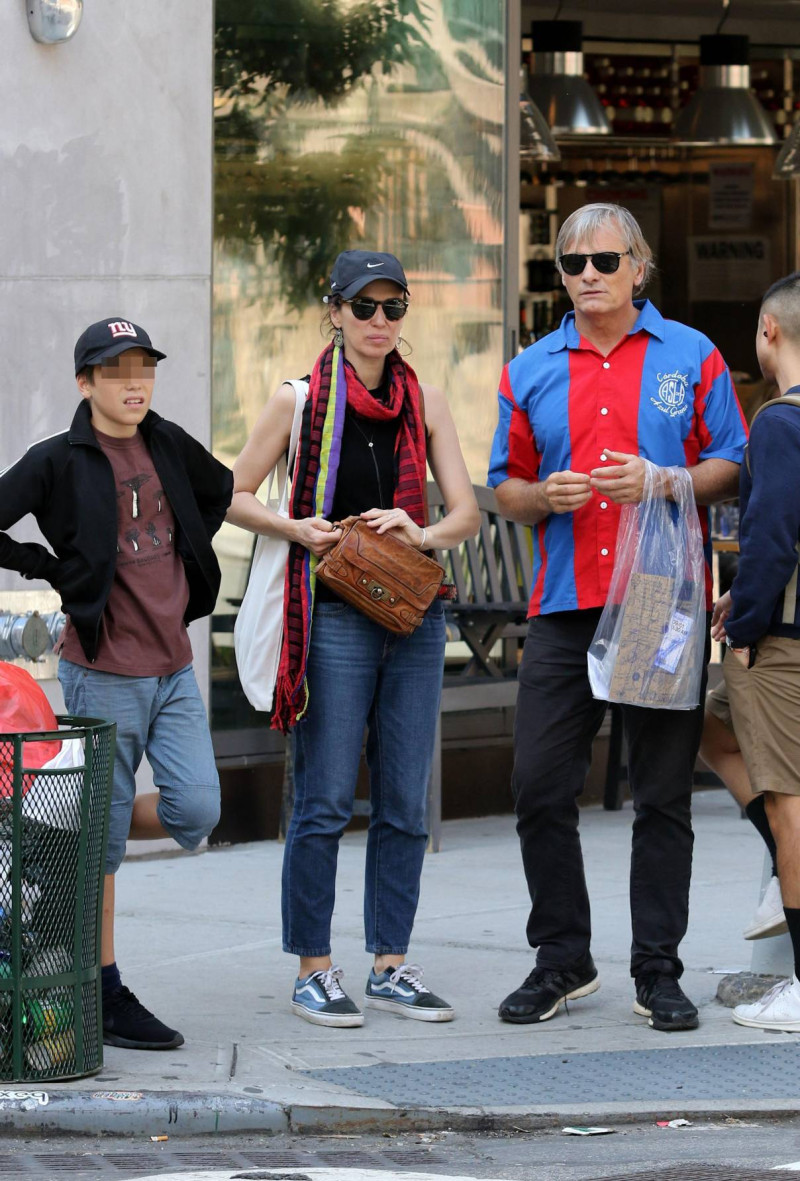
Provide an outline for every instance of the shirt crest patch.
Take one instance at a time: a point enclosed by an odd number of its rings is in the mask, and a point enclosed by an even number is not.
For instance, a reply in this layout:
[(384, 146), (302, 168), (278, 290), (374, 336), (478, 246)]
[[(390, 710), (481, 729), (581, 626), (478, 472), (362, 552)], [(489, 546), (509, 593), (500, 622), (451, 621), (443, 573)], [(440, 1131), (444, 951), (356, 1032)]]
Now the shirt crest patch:
[(689, 405), (686, 399), (689, 385), (688, 375), (677, 371), (669, 373), (660, 373), (656, 375), (659, 383), (656, 397), (651, 397), (649, 401), (663, 413), (672, 418), (681, 416), (687, 412)]

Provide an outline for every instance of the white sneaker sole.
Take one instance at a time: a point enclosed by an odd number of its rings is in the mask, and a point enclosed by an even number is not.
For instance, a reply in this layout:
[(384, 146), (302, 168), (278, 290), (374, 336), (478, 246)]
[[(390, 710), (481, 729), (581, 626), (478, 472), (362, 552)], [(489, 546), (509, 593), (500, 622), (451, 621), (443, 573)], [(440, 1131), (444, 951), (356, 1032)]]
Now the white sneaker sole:
[(365, 1006), (375, 1009), (392, 1012), (406, 1018), (428, 1022), (447, 1022), (453, 1020), (455, 1014), (453, 1008), (441, 1009), (426, 1009), (413, 1007), (400, 1002), (387, 999), (373, 997), (365, 994), (364, 999)]
[(559, 1008), (568, 1001), (579, 999), (592, 994), (599, 990), (600, 986), (599, 977), (595, 977), (592, 981), (583, 986), (570, 992), (558, 1000), (550, 1010), (543, 1014), (538, 1018), (539, 1022), (545, 1021), (555, 1016)]
[(295, 1015), (315, 1025), (335, 1027), (359, 1027), (364, 1025), (364, 1017), (362, 1013), (352, 1014), (328, 1014), (312, 1011), (302, 1004), (292, 1001), (291, 1008)]
[(796, 1021), (775, 1022), (743, 1017), (738, 1015), (734, 1012), (732, 1015), (734, 1022), (743, 1026), (771, 1031), (800, 1032), (800, 1020)]
[(788, 925), (782, 911), (771, 916), (767, 919), (746, 929), (743, 933), (743, 939), (752, 941), (777, 936), (788, 932)]

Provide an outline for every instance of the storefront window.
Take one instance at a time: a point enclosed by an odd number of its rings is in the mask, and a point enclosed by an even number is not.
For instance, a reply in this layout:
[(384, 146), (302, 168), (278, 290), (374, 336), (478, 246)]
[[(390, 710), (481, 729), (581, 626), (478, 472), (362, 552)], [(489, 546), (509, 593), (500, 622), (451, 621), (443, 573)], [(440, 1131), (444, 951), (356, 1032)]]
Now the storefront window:
[[(325, 342), (320, 330), (327, 276), (338, 251), (359, 246), (394, 252), (402, 260), (411, 286), (412, 306), (404, 333), (412, 350), (409, 360), (423, 380), (443, 387), (449, 396), (473, 480), (483, 481), (496, 410), (495, 390), (502, 359), (501, 274), (502, 231), (504, 16), (503, 0), (300, 0), (266, 3), (261, 0), (216, 0), (216, 28), (213, 445), (217, 455), (232, 464), (267, 399), (284, 379), (306, 375)], [(234, 673), (232, 625), (246, 582), (252, 549), (252, 536), (225, 525), (216, 544), (223, 567), (223, 585), (213, 626), (212, 709), (216, 729), (255, 725)]]

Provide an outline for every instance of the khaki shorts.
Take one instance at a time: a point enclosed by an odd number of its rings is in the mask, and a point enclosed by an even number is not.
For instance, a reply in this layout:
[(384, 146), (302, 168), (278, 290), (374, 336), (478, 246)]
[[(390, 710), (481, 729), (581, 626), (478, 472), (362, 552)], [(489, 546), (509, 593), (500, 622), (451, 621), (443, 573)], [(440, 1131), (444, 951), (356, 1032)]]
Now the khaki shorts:
[(729, 652), (722, 665), (733, 725), (755, 793), (769, 791), (800, 796), (800, 641), (784, 637), (767, 636), (759, 643), (755, 663), (749, 670)]
[(723, 678), (714, 689), (708, 691), (705, 701), (705, 710), (724, 724), (729, 730), (733, 731), (733, 724), (727, 686)]

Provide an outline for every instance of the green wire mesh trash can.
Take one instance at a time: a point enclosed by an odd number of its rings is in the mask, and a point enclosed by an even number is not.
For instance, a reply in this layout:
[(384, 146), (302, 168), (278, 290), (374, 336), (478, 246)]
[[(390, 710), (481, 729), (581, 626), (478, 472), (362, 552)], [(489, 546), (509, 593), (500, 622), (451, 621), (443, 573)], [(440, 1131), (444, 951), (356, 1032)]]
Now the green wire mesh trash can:
[[(103, 881), (116, 724), (98, 719), (60, 716), (58, 732), (0, 733), (0, 1080), (19, 1082), (75, 1078), (94, 1073), (102, 1067), (102, 1031), (100, 945)], [(34, 743), (62, 741), (61, 753), (43, 767), (27, 767)]]

